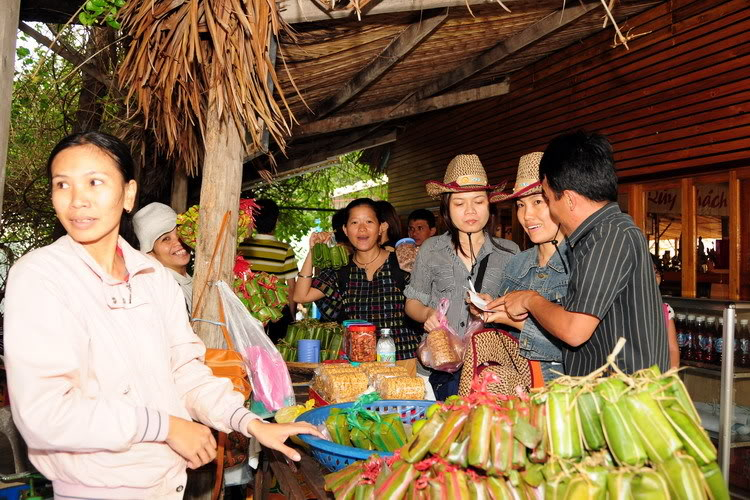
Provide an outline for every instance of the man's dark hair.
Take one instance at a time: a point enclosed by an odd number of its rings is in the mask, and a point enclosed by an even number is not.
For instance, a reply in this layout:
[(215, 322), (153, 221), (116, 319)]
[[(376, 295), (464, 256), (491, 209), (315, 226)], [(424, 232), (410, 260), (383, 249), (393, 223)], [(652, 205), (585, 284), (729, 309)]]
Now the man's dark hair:
[(267, 199), (260, 199), (256, 201), (260, 209), (255, 218), (256, 228), (259, 234), (271, 234), (275, 229), (278, 219), (280, 211), (278, 205), (273, 200)]
[(419, 220), (423, 220), (427, 222), (430, 228), (436, 228), (436, 219), (433, 213), (426, 209), (416, 209), (410, 213), (408, 218), (408, 222)]
[(564, 190), (573, 191), (595, 202), (608, 201), (617, 201), (617, 178), (614, 163), (612, 146), (604, 135), (578, 131), (558, 136), (553, 139), (546, 148), (540, 164), (540, 180), (545, 179), (558, 200)]

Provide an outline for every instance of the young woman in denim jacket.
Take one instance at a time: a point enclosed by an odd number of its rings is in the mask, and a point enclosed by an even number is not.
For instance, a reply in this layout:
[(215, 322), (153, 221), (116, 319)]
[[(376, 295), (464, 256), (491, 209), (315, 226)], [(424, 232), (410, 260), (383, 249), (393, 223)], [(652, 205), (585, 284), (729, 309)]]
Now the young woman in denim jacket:
[[(538, 172), (542, 153), (536, 152), (521, 156), (516, 182), (512, 194), (493, 193), (490, 197), (491, 203), (513, 200), (516, 204), (518, 220), (535, 246), (512, 257), (505, 269), (500, 288), (501, 295), (517, 290), (535, 290), (550, 301), (558, 302), (566, 295), (568, 283), (567, 262), (564, 262), (565, 242), (556, 243), (562, 237), (558, 225), (552, 221), (547, 204), (541, 192)], [(540, 361), (545, 383), (558, 376), (553, 372), (563, 373), (561, 349), (563, 343), (548, 333), (530, 316), (519, 323), (508, 318), (501, 306), (491, 303), (487, 305), (498, 312), (485, 312), (481, 314), (485, 321), (499, 323), (512, 327), (509, 331), (518, 337), (521, 354), (528, 359)], [(473, 313), (481, 313), (473, 307)], [(484, 296), (488, 301), (492, 297)]]
[[(425, 333), (440, 327), (436, 312), (440, 298), (449, 298), (450, 304), (446, 316), (447, 322), (459, 335), (463, 335), (471, 320), (468, 307), (464, 301), (470, 281), (478, 288), (493, 296), (503, 293), (499, 287), (504, 270), (511, 257), (518, 252), (518, 246), (511, 241), (491, 237), (488, 231), (490, 216), (489, 194), (493, 188), (488, 182), (485, 171), (477, 155), (458, 155), (448, 165), (443, 182), (427, 181), (426, 190), (433, 199), (439, 198), (441, 215), (448, 228), (447, 233), (427, 239), (421, 246), (412, 270), (410, 283), (404, 291), (406, 302), (406, 314), (417, 322), (423, 323)], [(461, 372), (451, 373), (432, 370), (428, 378), (438, 400), (457, 394)]]

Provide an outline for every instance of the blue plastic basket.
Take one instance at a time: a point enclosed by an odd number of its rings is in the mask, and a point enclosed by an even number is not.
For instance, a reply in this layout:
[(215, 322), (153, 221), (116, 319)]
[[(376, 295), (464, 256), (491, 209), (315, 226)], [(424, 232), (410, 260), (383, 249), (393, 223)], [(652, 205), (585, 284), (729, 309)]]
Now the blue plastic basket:
[[(338, 444), (307, 435), (298, 435), (302, 440), (310, 446), (312, 455), (318, 462), (331, 471), (337, 471), (356, 461), (365, 459), (374, 454), (378, 454), (382, 456), (390, 456), (394, 453), (372, 450), (366, 450)], [(411, 424), (415, 421), (423, 418), (428, 407), (432, 405), (435, 401), (413, 400), (381, 400), (364, 406), (367, 410), (374, 411), (380, 414), (387, 414), (398, 413), (403, 423)], [(332, 408), (350, 408), (354, 403), (341, 403), (321, 407), (301, 414), (296, 420), (310, 423), (316, 426), (324, 424)]]

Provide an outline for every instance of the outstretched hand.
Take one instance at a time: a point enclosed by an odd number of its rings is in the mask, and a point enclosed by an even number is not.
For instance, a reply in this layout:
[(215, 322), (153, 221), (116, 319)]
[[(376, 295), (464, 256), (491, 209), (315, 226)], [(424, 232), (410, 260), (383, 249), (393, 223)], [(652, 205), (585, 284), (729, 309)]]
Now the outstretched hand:
[(259, 419), (253, 419), (248, 424), (248, 432), (254, 436), (263, 446), (279, 451), (292, 460), (297, 461), (301, 459), (300, 454), (292, 448), (284, 444), (289, 437), (300, 434), (308, 434), (322, 439), (326, 439), (313, 425), (305, 422), (283, 423), (285, 424), (269, 423)]
[(309, 243), (311, 248), (315, 246), (315, 244), (320, 243), (326, 243), (330, 240), (332, 236), (332, 232), (313, 232), (310, 237)]

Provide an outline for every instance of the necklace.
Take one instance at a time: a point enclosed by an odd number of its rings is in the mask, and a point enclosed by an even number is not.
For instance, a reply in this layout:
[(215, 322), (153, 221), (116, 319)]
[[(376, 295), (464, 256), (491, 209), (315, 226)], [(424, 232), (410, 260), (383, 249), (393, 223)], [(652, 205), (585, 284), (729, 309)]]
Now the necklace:
[(357, 260), (356, 255), (354, 259), (354, 260), (357, 265), (365, 269), (376, 260), (378, 259), (381, 254), (382, 249), (379, 249), (378, 252), (375, 257), (369, 262), (363, 264)]

